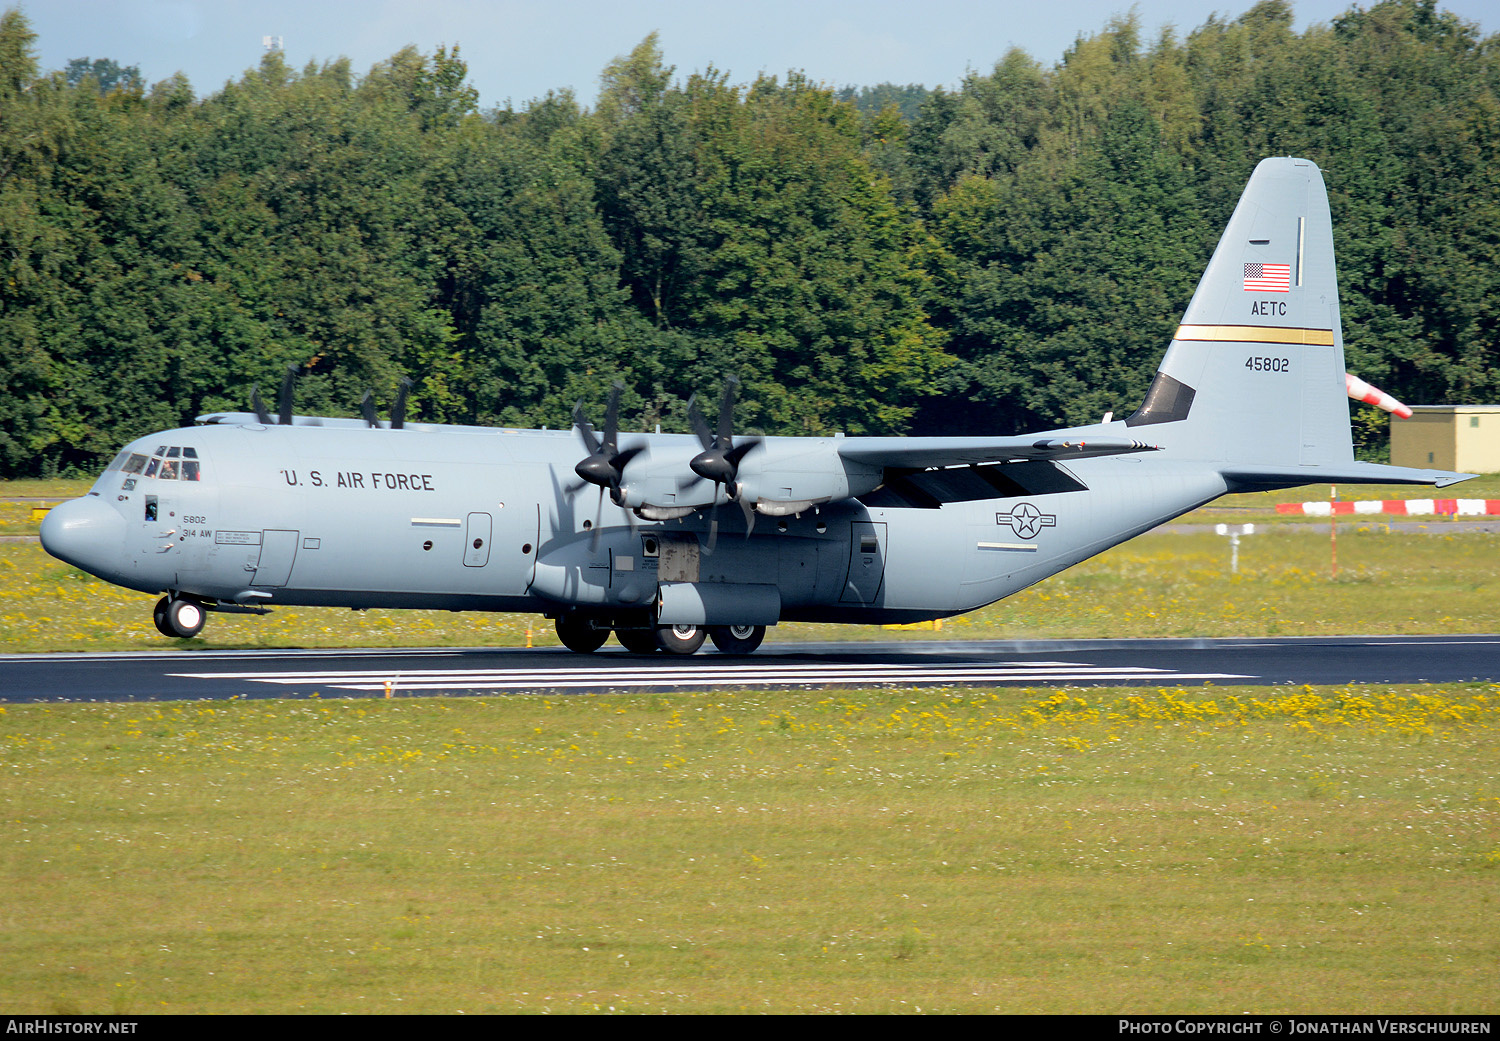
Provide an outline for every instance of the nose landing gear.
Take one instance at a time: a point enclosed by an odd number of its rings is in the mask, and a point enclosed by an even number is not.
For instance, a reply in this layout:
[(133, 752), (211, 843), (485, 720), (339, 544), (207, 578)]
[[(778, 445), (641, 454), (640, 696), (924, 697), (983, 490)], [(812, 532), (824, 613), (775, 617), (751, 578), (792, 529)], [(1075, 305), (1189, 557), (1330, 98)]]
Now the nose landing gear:
[(153, 620), (158, 631), (165, 636), (175, 638), (191, 638), (197, 636), (203, 629), (206, 619), (206, 611), (203, 605), (194, 600), (169, 596), (162, 597), (153, 610)]

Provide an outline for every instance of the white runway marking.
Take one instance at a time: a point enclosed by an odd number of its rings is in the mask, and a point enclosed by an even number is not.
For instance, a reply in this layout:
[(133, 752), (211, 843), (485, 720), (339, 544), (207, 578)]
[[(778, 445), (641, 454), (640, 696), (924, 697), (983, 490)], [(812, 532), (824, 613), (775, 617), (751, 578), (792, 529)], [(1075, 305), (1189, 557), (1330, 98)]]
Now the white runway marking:
[(1042, 684), (1147, 680), (1171, 683), (1254, 679), (1250, 676), (1220, 673), (1186, 673), (1143, 667), (1111, 667), (1065, 662), (1015, 661), (927, 665), (817, 664), (637, 666), (558, 669), (485, 669), (463, 670), (424, 669), (397, 673), (377, 670), (173, 673), (177, 678), (235, 680), (282, 686), (320, 685), (331, 689), (383, 692), (390, 683), (394, 691), (631, 689), (649, 687), (689, 687), (838, 685), (1035, 683)]

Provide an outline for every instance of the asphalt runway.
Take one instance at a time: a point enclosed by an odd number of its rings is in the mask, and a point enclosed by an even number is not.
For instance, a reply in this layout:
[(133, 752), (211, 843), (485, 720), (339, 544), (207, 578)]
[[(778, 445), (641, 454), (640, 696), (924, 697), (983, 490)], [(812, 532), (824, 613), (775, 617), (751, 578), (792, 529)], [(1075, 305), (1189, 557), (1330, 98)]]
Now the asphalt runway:
[(0, 701), (145, 701), (242, 698), (497, 695), (513, 693), (600, 694), (646, 691), (671, 692), (731, 687), (796, 688), (899, 686), (1017, 686), (1042, 688), (1135, 685), (1173, 686), (1290, 684), (1500, 682), (1500, 635), (1227, 639), (768, 644), (753, 656), (635, 656), (612, 648), (581, 656), (559, 649), (282, 650), (0, 655)]

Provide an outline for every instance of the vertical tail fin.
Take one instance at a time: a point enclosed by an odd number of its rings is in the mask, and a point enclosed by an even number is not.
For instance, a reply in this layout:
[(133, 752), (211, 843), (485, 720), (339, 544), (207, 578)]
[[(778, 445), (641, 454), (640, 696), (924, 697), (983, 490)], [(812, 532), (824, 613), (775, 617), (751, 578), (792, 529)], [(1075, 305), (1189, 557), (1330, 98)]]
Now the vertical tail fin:
[(1214, 461), (1231, 468), (1244, 464), (1281, 469), (1345, 464), (1353, 459), (1344, 376), (1343, 346), (1331, 222), (1326, 192), (1319, 167), (1304, 158), (1268, 158), (1257, 166), (1236, 208), (1164, 358), (1143, 406), (1126, 421), (1129, 426), (1153, 426), (1149, 436), (1177, 455)]

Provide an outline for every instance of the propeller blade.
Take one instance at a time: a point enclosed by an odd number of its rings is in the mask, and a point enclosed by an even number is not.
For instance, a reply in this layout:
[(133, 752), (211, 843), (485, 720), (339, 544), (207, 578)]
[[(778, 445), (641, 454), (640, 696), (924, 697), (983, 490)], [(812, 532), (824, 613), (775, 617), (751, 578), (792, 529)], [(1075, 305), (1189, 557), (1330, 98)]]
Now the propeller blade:
[(597, 553), (599, 546), (601, 532), (602, 512), (604, 497), (604, 490), (601, 486), (599, 494), (598, 505), (596, 511), (596, 516), (592, 528), (592, 535), (590, 545), (590, 553)]
[(714, 448), (714, 438), (702, 414), (697, 402), (697, 397), (695, 393), (690, 398), (688, 406), (688, 417), (690, 426), (704, 449), (708, 450)]
[(578, 433), (584, 444), (586, 452), (590, 455), (599, 453), (601, 446), (594, 433), (594, 429), (584, 413), (581, 401), (576, 403), (572, 414), (574, 428)]
[(298, 367), (294, 365), (289, 365), (283, 377), (278, 398), (278, 414), (277, 421), (279, 425), (292, 425), (294, 389), (298, 373)]
[(746, 539), (748, 539), (753, 531), (755, 520), (755, 511), (753, 506), (742, 494), (736, 498), (740, 505), (746, 521)]
[(704, 549), (705, 554), (712, 554), (716, 546), (718, 533), (718, 503), (716, 497), (713, 505), (710, 510), (710, 526), (708, 539)]
[(373, 392), (367, 389), (360, 403), (360, 412), (370, 428), (380, 428), (374, 404)]
[(390, 429), (396, 430), (404, 429), (405, 414), (409, 392), (413, 384), (409, 378), (403, 377), (398, 385), (396, 399), (391, 410)]
[(612, 497), (616, 504), (623, 506), (621, 499), (621, 486), (626, 468), (631, 461), (645, 450), (645, 445), (638, 445), (617, 452), (612, 461), (616, 479), (611, 486)]
[(275, 421), (266, 408), (259, 394), (258, 385), (252, 389), (251, 402), (252, 411), (256, 414), (258, 422), (264, 425), (274, 425)]
[(606, 410), (603, 450), (612, 456), (617, 452), (617, 446), (619, 405), (624, 388), (622, 383), (615, 381), (611, 387)]
[(733, 409), (736, 391), (741, 382), (735, 376), (730, 375), (726, 377), (724, 390), (721, 397), (718, 421), (718, 446), (725, 451), (732, 446), (732, 433)]

